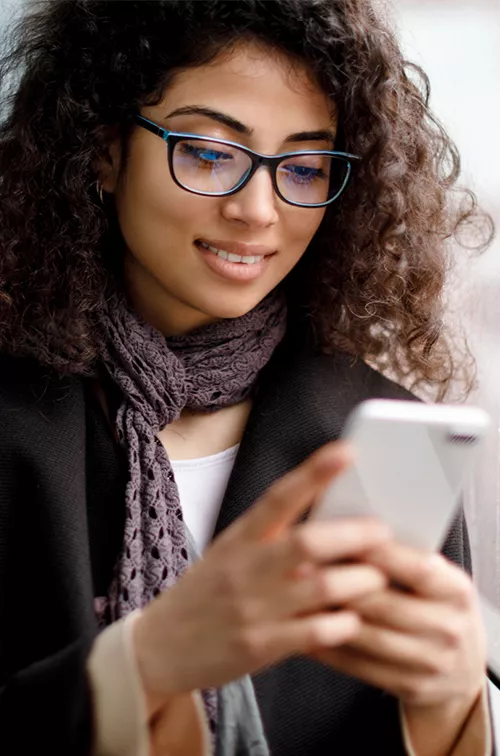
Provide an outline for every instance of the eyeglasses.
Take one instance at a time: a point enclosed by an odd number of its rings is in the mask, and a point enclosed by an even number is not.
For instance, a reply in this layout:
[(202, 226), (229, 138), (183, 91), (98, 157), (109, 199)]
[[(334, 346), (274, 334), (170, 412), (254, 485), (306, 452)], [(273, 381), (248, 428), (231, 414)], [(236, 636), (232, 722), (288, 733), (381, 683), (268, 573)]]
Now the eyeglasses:
[(170, 131), (137, 114), (135, 120), (137, 124), (163, 139), (167, 145), (169, 169), (173, 180), (180, 188), (195, 194), (207, 196), (229, 196), (243, 189), (262, 165), (269, 168), (274, 188), (278, 196), (287, 204), (303, 207), (323, 207), (337, 200), (347, 187), (352, 173), (352, 162), (360, 160), (358, 156), (342, 152), (323, 150), (312, 150), (285, 153), (273, 156), (263, 155), (234, 142), (187, 133), (181, 133)]

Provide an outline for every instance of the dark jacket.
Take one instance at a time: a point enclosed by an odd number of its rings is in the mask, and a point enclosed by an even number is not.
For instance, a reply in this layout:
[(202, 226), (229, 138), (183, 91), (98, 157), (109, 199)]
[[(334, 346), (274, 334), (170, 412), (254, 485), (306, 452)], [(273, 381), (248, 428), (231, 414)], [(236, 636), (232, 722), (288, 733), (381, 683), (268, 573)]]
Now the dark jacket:
[[(58, 378), (32, 361), (0, 357), (0, 751), (7, 756), (44, 752), (69, 756), (88, 753), (92, 737), (90, 692), (85, 672), (86, 658), (97, 630), (93, 610), (93, 596), (105, 594), (122, 541), (126, 460), (114, 440), (90, 382), (78, 377)], [(218, 533), (246, 510), (269, 485), (326, 442), (339, 436), (348, 413), (358, 402), (371, 397), (411, 398), (408, 393), (364, 364), (344, 354), (319, 356), (281, 347), (264, 372), (219, 516)], [(391, 696), (306, 659), (296, 658), (271, 668), (253, 678), (272, 756), (359, 756), (373, 752), (394, 756), (403, 756), (396, 702)], [(444, 550), (448, 557), (469, 570), (470, 555), (464, 522), (461, 514), (451, 531)]]

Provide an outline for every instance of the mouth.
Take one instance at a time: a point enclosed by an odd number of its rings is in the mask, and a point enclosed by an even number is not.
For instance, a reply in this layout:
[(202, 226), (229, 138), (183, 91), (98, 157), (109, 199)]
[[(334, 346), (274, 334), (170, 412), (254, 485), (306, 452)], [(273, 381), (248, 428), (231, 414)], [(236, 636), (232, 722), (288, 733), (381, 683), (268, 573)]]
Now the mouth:
[(248, 265), (252, 265), (260, 262), (263, 258), (263, 256), (258, 256), (252, 255), (244, 256), (228, 252), (228, 251), (214, 247), (203, 241), (198, 241), (197, 244), (202, 248), (214, 254), (223, 259), (233, 263), (239, 263)]
[(196, 248), (201, 252), (206, 263), (213, 271), (225, 278), (243, 282), (253, 280), (260, 277), (267, 268), (270, 258), (275, 254), (275, 250), (259, 245), (250, 245), (242, 243), (203, 239), (197, 239), (195, 243)]

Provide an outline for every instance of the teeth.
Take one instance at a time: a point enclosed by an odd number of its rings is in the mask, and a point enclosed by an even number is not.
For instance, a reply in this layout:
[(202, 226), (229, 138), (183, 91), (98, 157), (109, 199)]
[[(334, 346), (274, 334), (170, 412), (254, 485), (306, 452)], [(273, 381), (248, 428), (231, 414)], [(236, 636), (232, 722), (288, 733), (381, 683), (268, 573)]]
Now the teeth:
[(262, 256), (241, 256), (222, 250), (213, 247), (202, 241), (199, 241), (200, 246), (227, 261), (235, 263), (241, 263), (249, 265), (254, 264), (262, 260)]

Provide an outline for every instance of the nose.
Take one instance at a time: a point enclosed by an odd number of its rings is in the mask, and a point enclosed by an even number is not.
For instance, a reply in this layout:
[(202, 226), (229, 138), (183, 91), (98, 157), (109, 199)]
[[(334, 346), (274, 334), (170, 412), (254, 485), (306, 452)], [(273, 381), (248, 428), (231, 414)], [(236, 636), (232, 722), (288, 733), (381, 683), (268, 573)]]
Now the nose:
[(278, 206), (279, 199), (275, 192), (269, 171), (266, 167), (261, 166), (242, 190), (224, 199), (222, 213), (227, 220), (240, 222), (252, 227), (266, 227), (274, 225), (279, 219)]

